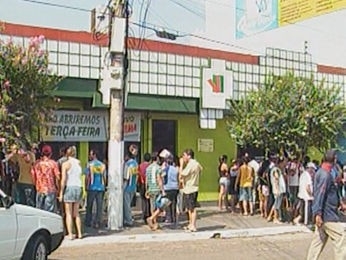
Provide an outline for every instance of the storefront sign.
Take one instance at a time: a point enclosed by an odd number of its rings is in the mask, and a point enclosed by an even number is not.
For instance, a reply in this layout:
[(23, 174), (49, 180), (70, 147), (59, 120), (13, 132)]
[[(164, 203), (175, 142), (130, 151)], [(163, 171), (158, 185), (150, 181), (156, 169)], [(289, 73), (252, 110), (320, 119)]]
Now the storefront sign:
[(124, 122), (124, 140), (130, 142), (140, 142), (141, 124), (141, 119), (140, 114), (134, 113), (125, 113)]
[[(108, 130), (109, 132), (108, 124), (109, 120), (107, 111), (75, 111), (59, 110), (54, 112), (51, 120), (43, 130), (42, 133), (42, 137), (44, 141), (66, 142), (71, 141), (104, 142), (108, 141)], [(140, 114), (125, 112), (124, 119), (124, 141), (140, 142), (140, 130), (141, 128), (140, 123), (141, 121)]]
[(212, 60), (211, 64), (211, 68), (203, 68), (202, 87), (202, 104), (201, 108), (220, 109), (226, 109), (226, 99), (230, 99), (232, 94), (232, 89), (233, 79), (231, 71), (226, 70), (226, 66), (225, 61), (219, 60)]
[(42, 132), (44, 142), (45, 141), (59, 141), (63, 142), (68, 141), (90, 141), (94, 142), (101, 141), (108, 141), (108, 113), (105, 111), (67, 111), (59, 110), (54, 112), (50, 122), (49, 121), (47, 125)]

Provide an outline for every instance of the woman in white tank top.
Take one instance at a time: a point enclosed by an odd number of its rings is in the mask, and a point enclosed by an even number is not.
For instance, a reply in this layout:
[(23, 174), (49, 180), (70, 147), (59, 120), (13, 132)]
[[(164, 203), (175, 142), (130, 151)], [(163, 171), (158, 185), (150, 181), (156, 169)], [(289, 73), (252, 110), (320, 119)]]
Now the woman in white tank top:
[(76, 238), (82, 239), (81, 222), (79, 212), (79, 208), (82, 197), (82, 169), (79, 160), (75, 158), (76, 156), (76, 147), (72, 146), (67, 149), (66, 155), (68, 159), (62, 164), (62, 168), (61, 175), (62, 173), (61, 183), (61, 187), (60, 198), (64, 203), (66, 218), (67, 235), (69, 239), (74, 239), (73, 230), (73, 219), (75, 219), (76, 230), (77, 232)]

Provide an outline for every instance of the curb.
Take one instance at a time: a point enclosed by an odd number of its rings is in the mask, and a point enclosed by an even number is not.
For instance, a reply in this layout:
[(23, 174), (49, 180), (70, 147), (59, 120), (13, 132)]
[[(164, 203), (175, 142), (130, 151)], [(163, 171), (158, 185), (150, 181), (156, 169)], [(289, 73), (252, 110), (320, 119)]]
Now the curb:
[(150, 234), (118, 235), (99, 236), (91, 237), (87, 237), (81, 240), (73, 240), (75, 241), (64, 240), (61, 247), (73, 247), (89, 245), (115, 243), (132, 243), (155, 242), (187, 241), (196, 240), (203, 240), (210, 239), (213, 235), (217, 234), (221, 239), (244, 237), (242, 238), (250, 237), (254, 237), (275, 235), (291, 233), (310, 233), (311, 231), (307, 227), (303, 226), (282, 226), (278, 227), (255, 228), (243, 229), (232, 229), (224, 230), (204, 231), (192, 233), (179, 232), (173, 233), (154, 233)]

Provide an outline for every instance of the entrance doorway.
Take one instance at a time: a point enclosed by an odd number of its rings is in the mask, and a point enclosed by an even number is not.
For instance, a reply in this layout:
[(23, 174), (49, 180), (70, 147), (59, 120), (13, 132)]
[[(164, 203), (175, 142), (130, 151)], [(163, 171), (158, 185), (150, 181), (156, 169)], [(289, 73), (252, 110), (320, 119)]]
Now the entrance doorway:
[(168, 149), (171, 153), (176, 154), (176, 121), (172, 120), (153, 120), (152, 123), (152, 147), (154, 152), (158, 152), (160, 150), (164, 148)]

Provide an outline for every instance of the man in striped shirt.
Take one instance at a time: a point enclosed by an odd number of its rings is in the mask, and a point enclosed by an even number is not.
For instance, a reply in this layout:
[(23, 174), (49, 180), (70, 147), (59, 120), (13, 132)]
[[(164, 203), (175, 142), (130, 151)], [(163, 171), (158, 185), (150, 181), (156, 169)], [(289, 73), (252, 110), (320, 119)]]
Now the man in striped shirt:
[(162, 191), (164, 194), (164, 188), (162, 176), (162, 168), (160, 164), (159, 166), (159, 158), (157, 153), (152, 154), (152, 163), (147, 167), (146, 172), (146, 191), (147, 189), (146, 196), (148, 197), (150, 201), (151, 217), (147, 218), (146, 220), (149, 226), (152, 230), (156, 230), (158, 228), (157, 219), (159, 211), (157, 211), (156, 203), (155, 202), (157, 198), (160, 194)]

